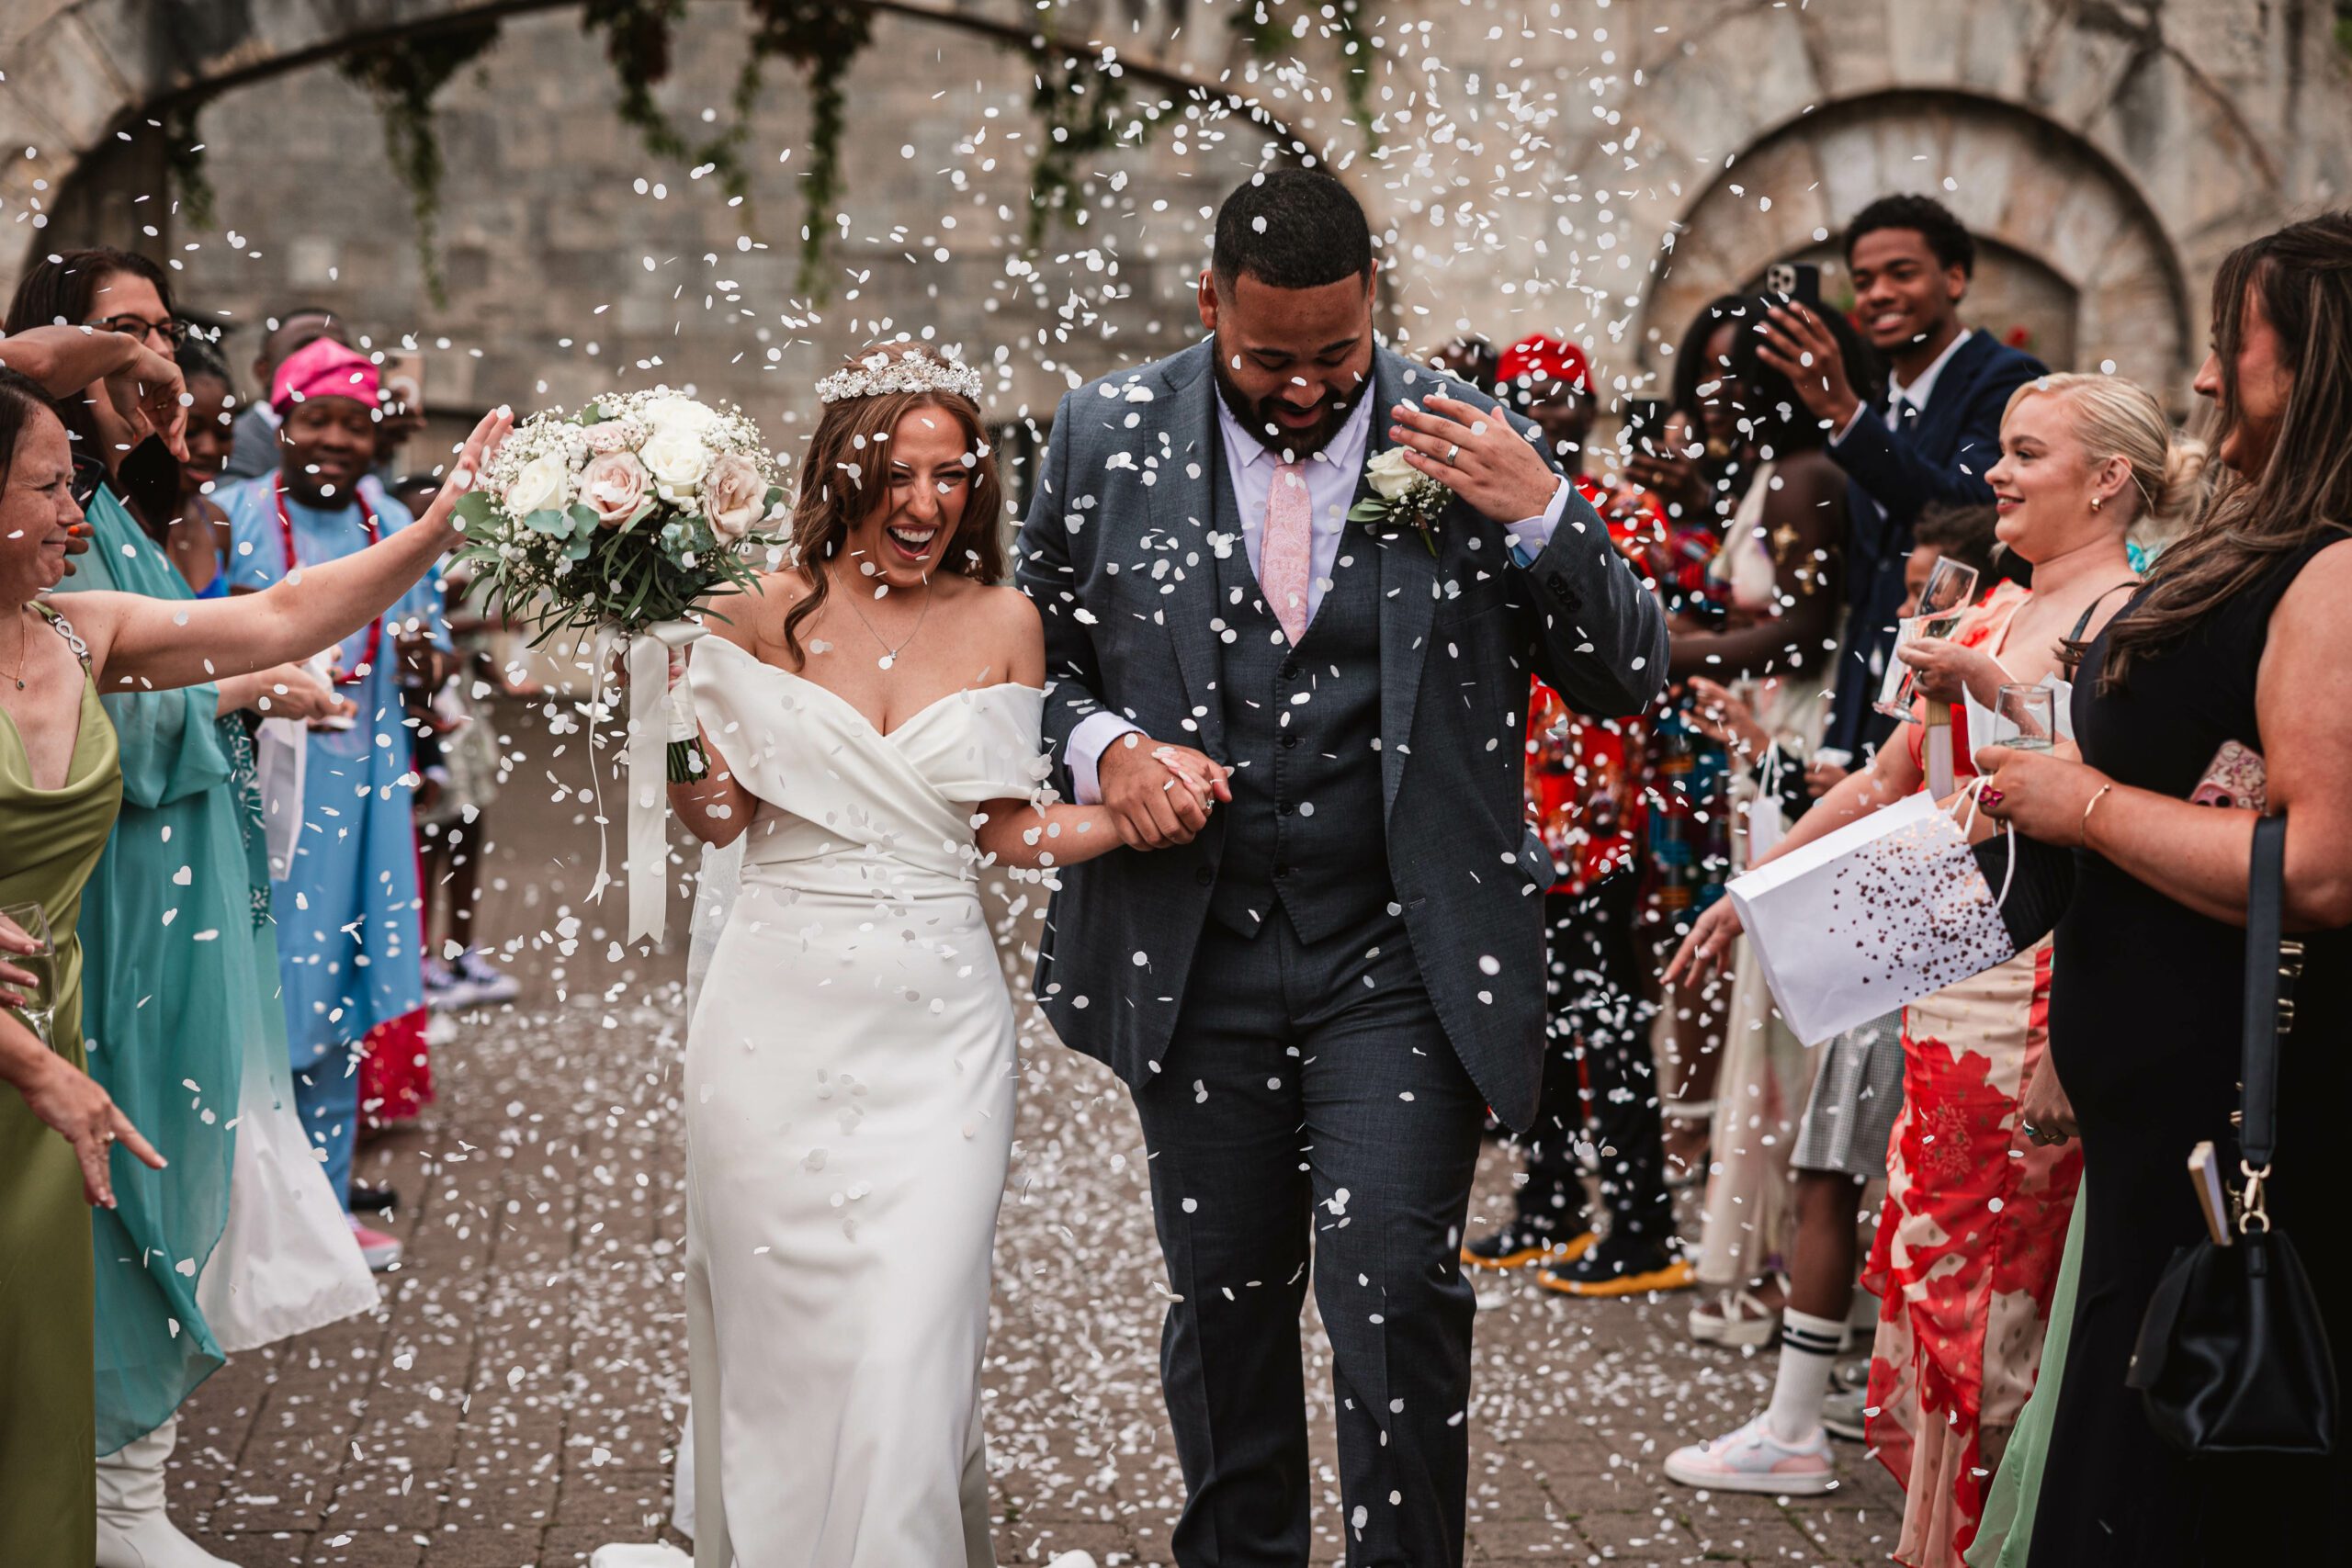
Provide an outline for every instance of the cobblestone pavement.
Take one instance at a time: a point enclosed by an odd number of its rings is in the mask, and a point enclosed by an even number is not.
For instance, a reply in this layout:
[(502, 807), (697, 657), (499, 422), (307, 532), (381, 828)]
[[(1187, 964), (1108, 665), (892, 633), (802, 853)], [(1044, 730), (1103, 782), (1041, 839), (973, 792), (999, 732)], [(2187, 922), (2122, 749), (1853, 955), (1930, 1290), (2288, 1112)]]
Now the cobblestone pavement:
[[(546, 802), (554, 776), (537, 761), (518, 771), (503, 796), (484, 933), (520, 938), (518, 1003), (462, 1017), (434, 1055), (439, 1099), (422, 1122), (361, 1152), (362, 1176), (393, 1180), (404, 1203), (392, 1225), (409, 1249), (377, 1313), (230, 1362), (189, 1403), (169, 1479), (173, 1515), (206, 1546), (235, 1564), (402, 1568), (565, 1568), (606, 1540), (648, 1539), (668, 1520), (668, 1465), (686, 1393), (682, 1294), (683, 1165), (676, 1102), (683, 960), (630, 958), (611, 942), (620, 902), (584, 905), (594, 856), (585, 801)], [(1165, 1283), (1151, 1231), (1139, 1134), (1124, 1093), (1107, 1072), (1059, 1046), (1034, 1017), (1024, 1029), (1021, 1126), (1001, 1216), (987, 1396), (1000, 1562), (1020, 1565), (1082, 1547), (1109, 1565), (1162, 1563), (1182, 1489), (1157, 1386), (1157, 1342)], [(1480, 1287), (1469, 1531), (1475, 1564), (1880, 1562), (1899, 1525), (1900, 1494), (1880, 1465), (1841, 1444), (1845, 1485), (1826, 1499), (1693, 1495), (1659, 1478), (1665, 1451), (1746, 1419), (1768, 1393), (1771, 1359), (1694, 1348), (1681, 1330), (1687, 1295), (1644, 1303), (1571, 1303), (1508, 1279)], [(1317, 1366), (1317, 1563), (1340, 1561), (1337, 1479), (1329, 1447), (1328, 1369)], [(1510, 1162), (1489, 1151), (1473, 1217), (1504, 1213)], [(1008, 943), (1035, 930), (1035, 907), (998, 906)]]

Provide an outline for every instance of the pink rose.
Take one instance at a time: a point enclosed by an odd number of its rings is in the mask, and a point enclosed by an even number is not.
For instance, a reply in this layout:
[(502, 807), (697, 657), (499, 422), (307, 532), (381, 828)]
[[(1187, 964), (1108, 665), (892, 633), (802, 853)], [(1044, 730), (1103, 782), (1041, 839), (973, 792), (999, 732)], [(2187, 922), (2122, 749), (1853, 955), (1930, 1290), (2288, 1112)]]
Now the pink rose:
[(649, 476), (639, 459), (628, 452), (611, 452), (594, 457), (582, 472), (581, 499), (594, 511), (602, 526), (624, 528), (635, 518), (646, 498)]
[(744, 538), (766, 510), (767, 484), (757, 465), (742, 455), (732, 453), (720, 456), (713, 464), (704, 482), (701, 500), (704, 513), (718, 538), (729, 543)]

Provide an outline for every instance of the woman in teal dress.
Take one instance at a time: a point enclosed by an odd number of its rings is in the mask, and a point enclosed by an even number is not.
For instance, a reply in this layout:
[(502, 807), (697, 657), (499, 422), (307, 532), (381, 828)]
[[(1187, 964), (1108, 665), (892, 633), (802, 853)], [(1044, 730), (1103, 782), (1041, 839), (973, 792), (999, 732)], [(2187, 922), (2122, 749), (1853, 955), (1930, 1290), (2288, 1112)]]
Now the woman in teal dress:
[[(169, 602), (115, 592), (85, 592), (72, 601), (70, 620), (34, 600), (59, 584), (81, 511), (72, 496), (73, 446), (38, 383), (0, 370), (0, 840), (17, 847), (0, 869), (0, 903), (38, 902), (56, 950), (47, 1044), (21, 1009), (24, 970), (1, 972), (0, 1027), (0, 1563), (79, 1567), (96, 1561), (93, 1232), (75, 1198), (111, 1207), (132, 1179), (127, 1159), (107, 1157), (117, 1140), (146, 1158), (154, 1153), (82, 1065), (80, 902), (115, 817), (121, 785), (113, 727), (95, 694), (102, 687), (162, 692), (266, 667), (321, 649), (386, 608), (455, 540), (446, 507), (358, 560), (334, 563), (243, 604)], [(77, 388), (114, 369), (109, 355), (158, 388), (177, 389), (169, 365), (119, 335), (69, 333), (64, 354), (86, 362), (57, 384)], [(487, 420), (460, 464), (471, 474), (504, 425)], [(11, 334), (12, 361), (41, 363), (38, 333)], [(157, 400), (153, 416), (173, 426), (185, 416), (173, 402)], [(12, 931), (0, 931), (0, 957), (26, 951)], [(187, 998), (168, 996), (153, 1005), (175, 1010)]]

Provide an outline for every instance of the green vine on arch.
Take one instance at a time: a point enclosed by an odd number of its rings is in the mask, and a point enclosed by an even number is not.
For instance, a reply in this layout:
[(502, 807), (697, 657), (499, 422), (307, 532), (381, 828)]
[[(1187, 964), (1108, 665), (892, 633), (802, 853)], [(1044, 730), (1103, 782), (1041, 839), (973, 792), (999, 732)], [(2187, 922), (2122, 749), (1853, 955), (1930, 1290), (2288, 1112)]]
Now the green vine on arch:
[[(375, 97), (383, 121), (387, 156), (409, 192), (417, 229), (417, 251), (427, 295), (435, 306), (447, 305), (447, 293), (436, 248), (442, 178), (446, 170), (433, 116), (433, 99), (445, 84), (487, 50), (499, 35), (495, 20), (444, 29), (419, 38), (357, 50), (340, 62), (339, 72)], [(187, 186), (191, 195), (209, 185)]]

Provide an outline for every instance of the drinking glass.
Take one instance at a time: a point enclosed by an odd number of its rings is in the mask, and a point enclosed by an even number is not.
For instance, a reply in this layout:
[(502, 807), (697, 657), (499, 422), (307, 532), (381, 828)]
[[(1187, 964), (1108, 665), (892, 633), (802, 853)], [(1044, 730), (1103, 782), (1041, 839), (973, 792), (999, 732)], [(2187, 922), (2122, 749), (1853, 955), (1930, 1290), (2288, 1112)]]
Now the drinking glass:
[(1898, 639), (1890, 654), (1879, 701), (1873, 705), (1878, 713), (1907, 722), (1914, 721), (1913, 708), (1917, 696), (1917, 670), (1898, 658), (1901, 649), (1916, 639), (1949, 637), (1973, 599), (1978, 577), (1976, 570), (1948, 556), (1937, 559), (1913, 615), (1901, 621)]
[(56, 953), (44, 910), (37, 901), (0, 906), (0, 919), (8, 920), (38, 945), (31, 953), (0, 953), (0, 960), (34, 976), (32, 985), (14, 984), (12, 987), (24, 993), (27, 1000), (15, 1010), (45, 1043), (54, 1048), (51, 1021), (56, 1003)]
[(2016, 750), (2045, 750), (2052, 748), (2055, 733), (2055, 692), (2045, 684), (2004, 683), (1997, 691), (1991, 743)]

